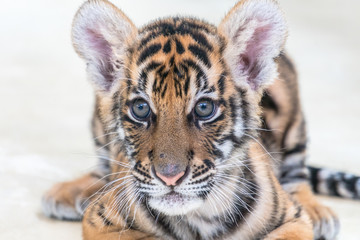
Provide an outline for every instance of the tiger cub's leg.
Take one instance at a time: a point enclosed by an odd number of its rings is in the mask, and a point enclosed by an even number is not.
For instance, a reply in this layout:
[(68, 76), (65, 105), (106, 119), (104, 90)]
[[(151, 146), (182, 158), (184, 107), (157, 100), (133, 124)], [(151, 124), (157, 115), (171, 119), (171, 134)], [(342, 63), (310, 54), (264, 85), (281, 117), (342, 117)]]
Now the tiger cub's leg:
[(102, 176), (95, 172), (92, 172), (81, 177), (77, 179), (71, 181), (59, 183), (55, 185), (48, 191), (44, 194), (42, 201), (42, 205), (43, 211), (46, 216), (63, 220), (81, 220), (84, 211), (89, 202), (92, 197), (96, 197), (94, 194), (103, 187), (106, 182), (102, 177)]
[(335, 239), (338, 233), (340, 225), (337, 217), (335, 213), (328, 207), (319, 202), (314, 194), (311, 189), (310, 185), (306, 182), (300, 183), (288, 184), (284, 186), (285, 190), (289, 192), (292, 197), (301, 204), (310, 217), (313, 223), (313, 226), (315, 239), (328, 240)]
[(77, 179), (71, 181), (59, 183), (53, 186), (50, 190), (46, 192), (42, 199), (42, 207), (43, 211), (46, 216), (64, 220), (81, 220), (85, 209), (93, 197), (97, 197), (95, 193), (96, 193), (107, 183), (107, 179), (104, 177), (110, 172), (108, 148), (106, 147), (107, 141), (106, 135), (103, 130), (102, 124), (98, 116), (96, 110), (93, 117), (92, 126), (93, 134), (95, 141), (96, 153), (100, 160), (99, 164), (96, 170), (89, 173)]
[[(133, 240), (137, 239), (148, 240), (154, 240), (167, 239), (165, 238), (159, 238), (155, 236), (154, 232), (156, 229), (153, 225), (149, 223), (149, 219), (146, 215), (142, 215), (140, 210), (136, 211), (136, 206), (130, 204), (130, 206), (126, 205), (122, 208), (119, 203), (119, 199), (115, 197), (117, 194), (111, 191), (106, 192), (98, 200), (94, 202), (86, 209), (82, 223), (83, 233), (83, 239), (86, 240)], [(132, 201), (126, 197), (131, 195), (127, 194), (121, 193), (119, 195), (124, 197), (120, 198), (127, 203)], [(141, 222), (140, 222), (136, 219), (141, 219)], [(141, 227), (142, 231), (138, 229)]]
[(296, 222), (290, 222), (286, 223), (269, 234), (264, 240), (312, 240), (312, 233), (306, 231), (305, 233), (304, 228), (304, 227), (302, 223)]
[(311, 231), (311, 227), (307, 228), (308, 225), (306, 219), (296, 220), (295, 218), (293, 221), (289, 221), (285, 223), (273, 231), (268, 234), (264, 239), (265, 240), (313, 240), (313, 232)]
[(338, 233), (339, 229), (339, 222), (335, 213), (329, 208), (323, 205), (316, 198), (310, 187), (309, 172), (305, 165), (306, 153), (306, 134), (304, 126), (303, 114), (299, 111), (295, 117), (293, 122), (290, 126), (284, 139), (284, 147), (286, 150), (280, 170), (280, 175), (279, 177), (283, 187), (291, 196), (303, 206), (312, 220), (313, 224), (315, 239), (334, 239)]

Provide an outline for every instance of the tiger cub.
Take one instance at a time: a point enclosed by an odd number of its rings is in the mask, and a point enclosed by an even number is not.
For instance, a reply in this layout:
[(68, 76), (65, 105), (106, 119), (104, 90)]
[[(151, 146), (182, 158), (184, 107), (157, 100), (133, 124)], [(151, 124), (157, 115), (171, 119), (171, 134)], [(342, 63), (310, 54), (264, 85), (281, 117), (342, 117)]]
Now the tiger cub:
[(159, 20), (139, 29), (118, 9), (106, 0), (90, 0), (82, 5), (73, 22), (72, 37), (76, 52), (86, 61), (89, 78), (95, 87), (96, 101), (92, 124), (92, 129), (101, 165), (99, 169), (73, 181), (56, 185), (44, 196), (43, 207), (46, 215), (60, 219), (79, 220), (83, 218), (83, 239), (181, 239), (185, 240), (194, 239), (334, 239), (338, 231), (338, 220), (332, 211), (318, 202), (315, 198), (308, 182), (309, 172), (305, 166), (306, 136), (304, 120), (298, 97), (296, 74), (290, 59), (282, 52), (287, 34), (287, 28), (283, 15), (274, 0), (243, 0), (236, 4), (217, 27), (193, 18), (168, 18)]

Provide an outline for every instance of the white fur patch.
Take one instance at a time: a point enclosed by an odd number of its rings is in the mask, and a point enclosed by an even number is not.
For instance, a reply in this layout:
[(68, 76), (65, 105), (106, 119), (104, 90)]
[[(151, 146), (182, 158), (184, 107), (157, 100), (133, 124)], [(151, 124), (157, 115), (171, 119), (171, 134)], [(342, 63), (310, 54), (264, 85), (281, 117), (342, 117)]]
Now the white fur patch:
[(181, 196), (177, 194), (171, 194), (173, 195), (168, 195), (160, 197), (154, 198), (150, 198), (149, 201), (149, 205), (153, 208), (160, 212), (161, 212), (170, 216), (180, 215), (184, 215), (192, 211), (197, 209), (203, 204), (203, 200), (199, 198), (195, 198), (187, 196)]
[(228, 140), (226, 141), (222, 144), (216, 146), (219, 150), (223, 152), (224, 158), (228, 158), (230, 154), (233, 149), (233, 145), (232, 141)]
[(337, 186), (337, 190), (338, 192), (342, 197), (351, 198), (354, 196), (354, 193), (348, 190), (343, 182), (340, 182)]
[(116, 130), (118, 131), (118, 135), (120, 140), (124, 140), (125, 138), (125, 134), (124, 130), (121, 126)]
[(327, 179), (333, 174), (333, 171), (327, 170), (322, 170), (318, 173), (318, 177), (317, 175), (319, 182), (318, 187), (318, 191), (323, 194), (330, 194), (326, 180)]
[(243, 136), (244, 132), (244, 121), (242, 115), (242, 108), (240, 107), (236, 109), (236, 116), (234, 126), (234, 133), (235, 137), (240, 138)]

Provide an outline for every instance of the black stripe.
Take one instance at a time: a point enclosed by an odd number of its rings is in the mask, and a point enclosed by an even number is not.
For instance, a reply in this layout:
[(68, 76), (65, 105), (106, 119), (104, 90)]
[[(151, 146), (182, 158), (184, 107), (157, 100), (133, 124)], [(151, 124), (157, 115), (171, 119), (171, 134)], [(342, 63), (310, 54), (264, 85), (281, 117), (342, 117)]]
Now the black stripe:
[(237, 122), (236, 121), (236, 110), (238, 106), (236, 106), (236, 101), (234, 96), (231, 96), (229, 99), (230, 111), (230, 115), (233, 123)]
[[(208, 168), (206, 168), (193, 174), (192, 178), (195, 179), (197, 177), (202, 175), (206, 173), (211, 169)], [(207, 179), (209, 178), (203, 178), (205, 179), (200, 179), (201, 181), (202, 182), (206, 180)], [(196, 181), (194, 182), (198, 183), (197, 181), (200, 181), (198, 180)], [(195, 184), (193, 181), (191, 184)]]
[(207, 78), (206, 80), (205, 75), (201, 69), (196, 75), (196, 85), (198, 90), (196, 91), (198, 92), (200, 90), (201, 86), (207, 85)]
[[(169, 73), (169, 71), (168, 70), (164, 71), (165, 67), (166, 66), (161, 66), (156, 72), (156, 73), (158, 77), (155, 77), (152, 88), (152, 91), (156, 94), (161, 92), (162, 97), (165, 93), (167, 88), (167, 83), (165, 83), (165, 79), (166, 79)], [(160, 77), (160, 82), (159, 80)]]
[(204, 164), (209, 168), (212, 169), (210, 168), (215, 168), (215, 164), (211, 161), (209, 159), (205, 159), (204, 161), (203, 159)]
[(204, 86), (208, 86), (208, 81), (206, 76), (204, 72), (201, 67), (192, 60), (188, 59), (184, 59), (186, 60), (183, 60), (183, 65), (185, 65), (188, 67), (193, 69), (197, 73), (196, 76), (196, 83), (198, 90), (199, 91), (202, 85)]
[(354, 193), (354, 197), (360, 197), (360, 192), (357, 192), (356, 186), (358, 181), (360, 181), (360, 177), (353, 176), (349, 178), (346, 178), (344, 177), (343, 181), (347, 190), (353, 193)]
[(231, 135), (223, 135), (225, 136), (221, 136), (217, 141), (218, 144), (221, 145), (223, 144), (227, 141), (231, 141), (232, 139)]
[(294, 216), (296, 218), (300, 218), (301, 216), (302, 208), (299, 204), (299, 206), (297, 206), (296, 210), (297, 208), (297, 210)]
[[(267, 230), (271, 230), (269, 232), (273, 231), (273, 230), (278, 228), (282, 225), (283, 225), (286, 215), (287, 211), (286, 206), (284, 206), (281, 210), (282, 213), (276, 224), (271, 228)], [(277, 211), (280, 209), (276, 209)]]
[(181, 35), (187, 35), (189, 36), (200, 45), (206, 48), (207, 50), (212, 51), (213, 51), (213, 47), (207, 40), (205, 35), (200, 32), (202, 30), (197, 27), (196, 27), (192, 29), (187, 26), (185, 25), (187, 24), (181, 24), (177, 29), (177, 33)]
[(218, 117), (208, 122), (204, 122), (203, 125), (211, 125), (218, 122), (219, 121), (220, 121), (224, 119), (225, 119), (225, 114), (223, 113), (221, 113)]
[(169, 53), (171, 50), (171, 40), (169, 39), (165, 44), (163, 48), (163, 52), (165, 53)]
[(209, 68), (211, 67), (211, 64), (209, 60), (207, 52), (201, 48), (195, 45), (191, 44), (188, 46), (188, 50), (190, 51), (199, 59)]
[(152, 178), (146, 170), (145, 167), (144, 168), (139, 160), (138, 163), (137, 161), (134, 167), (134, 170), (140, 174), (141, 175), (148, 178), (152, 179)]
[(206, 48), (207, 48), (208, 51), (213, 51), (213, 47), (212, 46), (207, 40), (205, 35), (199, 32), (193, 32), (190, 34), (193, 39), (200, 45)]
[(225, 76), (222, 74), (219, 79), (217, 83), (219, 90), (221, 95), (223, 95), (225, 90)]
[(215, 147), (214, 143), (210, 142), (208, 142), (208, 145), (210, 145), (207, 149), (207, 150), (209, 154), (214, 156), (220, 159), (222, 159), (224, 157), (223, 152), (216, 147)]
[(165, 233), (169, 235), (174, 239), (181, 239), (181, 237), (177, 236), (177, 235), (170, 223), (169, 219), (167, 219), (167, 216), (159, 212), (158, 211), (147, 206), (147, 208), (150, 214), (148, 216), (154, 219), (156, 225), (160, 226)]
[(185, 78), (184, 91), (185, 95), (189, 94), (188, 93), (189, 86), (190, 82), (190, 76), (187, 75), (186, 80)]
[(156, 73), (160, 78), (159, 86), (157, 87), (161, 88), (163, 86), (164, 82), (167, 77), (169, 73), (169, 71), (164, 71), (165, 67), (164, 65), (162, 66), (158, 69)]
[(167, 90), (167, 84), (165, 84), (161, 93), (161, 98), (165, 98), (164, 97)]
[(140, 74), (140, 78), (138, 82), (139, 82), (138, 85), (140, 89), (144, 90), (146, 88), (148, 79), (148, 73), (154, 70), (162, 64), (160, 63), (155, 61), (151, 61), (145, 68), (144, 67)]
[(263, 108), (271, 109), (271, 110), (275, 111), (276, 115), (277, 114), (279, 113), (279, 109), (277, 105), (271, 96), (265, 91), (264, 91), (260, 104)]
[[(341, 179), (340, 174), (341, 173), (335, 175), (331, 175), (326, 181), (327, 186), (329, 191), (330, 191), (330, 194), (337, 196), (341, 196), (338, 191), (338, 180)], [(340, 177), (337, 177), (338, 176)]]
[[(244, 194), (240, 192), (237, 193), (238, 197), (234, 199), (234, 207), (227, 215), (224, 219), (231, 219), (230, 212), (234, 218), (234, 221), (224, 221), (224, 227), (226, 228), (225, 233), (226, 235), (230, 235), (244, 223), (246, 218), (250, 213), (251, 209), (254, 209), (258, 198), (258, 193), (259, 189), (254, 177), (253, 172), (251, 165), (249, 165), (243, 169), (243, 177), (248, 180), (247, 189), (248, 193)], [(245, 202), (245, 207), (244, 205)]]
[(179, 69), (175, 64), (174, 69), (173, 71), (176, 77), (181, 79), (184, 78), (185, 74), (184, 76), (184, 71), (183, 71), (180, 69)]
[(247, 91), (243, 89), (239, 88), (237, 90), (240, 96), (239, 96), (241, 100), (242, 116), (243, 119), (246, 127), (248, 126), (248, 123), (250, 119), (249, 109), (250, 103), (245, 100), (246, 98)]
[(115, 115), (119, 114), (118, 113), (118, 110), (120, 106), (118, 105), (120, 104), (119, 101), (119, 95), (120, 95), (119, 91), (117, 91), (113, 94), (112, 98), (113, 102), (113, 107), (112, 105), (111, 111), (114, 116), (114, 117), (116, 117)]
[(319, 184), (318, 177), (318, 173), (320, 170), (320, 168), (310, 167), (308, 167), (308, 168), (310, 172), (310, 181), (314, 192), (317, 193), (318, 193), (318, 182)]
[(284, 155), (287, 156), (292, 154), (304, 152), (302, 151), (306, 150), (306, 143), (302, 144), (298, 144), (293, 148), (285, 151)]
[(105, 210), (105, 208), (103, 204), (101, 204), (103, 203), (99, 204), (99, 209), (97, 213), (97, 214), (102, 220), (104, 225), (106, 226), (110, 226), (114, 225), (110, 220), (105, 217), (107, 216), (104, 216)]
[(208, 89), (204, 92), (206, 93), (210, 93), (215, 92), (215, 88), (214, 85), (212, 86)]
[(175, 57), (173, 54), (169, 61), (169, 65), (171, 68), (174, 64)]
[(194, 151), (193, 150), (189, 150), (191, 151), (188, 151), (187, 157), (190, 162), (193, 158), (194, 156)]
[(176, 49), (177, 53), (181, 55), (182, 54), (185, 52), (184, 46), (182, 44), (178, 39), (175, 39), (176, 45)]
[(143, 62), (148, 58), (152, 56), (158, 52), (161, 48), (162, 47), (161, 44), (157, 43), (149, 46), (142, 51), (139, 58), (138, 57), (137, 65), (141, 64)]
[(126, 122), (125, 121), (130, 123), (136, 126), (137, 127), (142, 127), (143, 125), (144, 124), (135, 121), (130, 118), (126, 115), (125, 114), (122, 118), (122, 121)]
[(146, 46), (148, 42), (149, 42), (159, 35), (159, 34), (155, 32), (151, 32), (144, 38), (143, 38), (139, 44), (138, 51), (139, 51)]
[[(205, 177), (197, 180), (190, 183), (188, 184), (190, 185), (194, 185), (208, 181), (212, 176), (213, 178), (213, 174), (210, 174)], [(206, 199), (207, 194), (211, 193), (209, 192), (211, 191), (207, 188), (207, 190), (202, 190), (202, 191), (197, 193), (197, 197), (198, 196), (204, 199), (205, 197)], [(196, 176), (197, 177), (202, 174), (195, 174)], [(206, 187), (199, 187), (202, 188), (206, 188)]]

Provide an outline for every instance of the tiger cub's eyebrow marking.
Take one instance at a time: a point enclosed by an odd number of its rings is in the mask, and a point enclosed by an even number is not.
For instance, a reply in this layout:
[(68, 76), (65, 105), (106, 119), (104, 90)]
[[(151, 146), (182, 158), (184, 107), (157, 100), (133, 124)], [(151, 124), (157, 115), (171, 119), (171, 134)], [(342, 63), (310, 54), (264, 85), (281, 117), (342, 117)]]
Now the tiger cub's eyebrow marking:
[(151, 45), (146, 47), (140, 54), (139, 59), (138, 57), (137, 64), (139, 65), (144, 62), (147, 58), (149, 58), (154, 55), (158, 52), (159, 52), (162, 47), (163, 46), (159, 43), (155, 43)]
[(188, 50), (190, 51), (197, 57), (209, 68), (211, 68), (212, 65), (209, 59), (207, 52), (200, 47), (197, 46), (193, 44), (191, 44), (188, 46)]
[(160, 62), (156, 61), (151, 61), (147, 66), (142, 69), (140, 73), (138, 85), (139, 89), (144, 90), (147, 88), (148, 78), (148, 73), (156, 69), (162, 65)]

